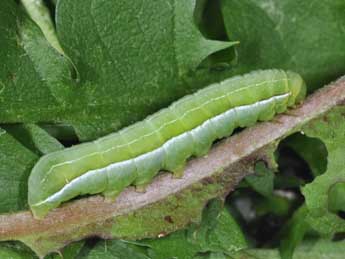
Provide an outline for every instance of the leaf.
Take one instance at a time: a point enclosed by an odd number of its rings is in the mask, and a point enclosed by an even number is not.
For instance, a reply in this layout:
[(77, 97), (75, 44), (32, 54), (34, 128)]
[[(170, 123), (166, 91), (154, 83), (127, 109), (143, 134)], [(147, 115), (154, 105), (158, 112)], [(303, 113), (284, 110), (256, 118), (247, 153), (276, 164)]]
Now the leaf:
[(58, 253), (53, 254), (45, 257), (45, 259), (73, 259), (78, 258), (79, 255), (81, 250), (82, 250), (83, 246), (85, 243), (86, 242), (82, 240), (82, 241), (75, 242), (66, 246), (63, 250)]
[(21, 2), (24, 6), (32, 19), (36, 22), (41, 29), (44, 34), (46, 38), (54, 48), (62, 54), (64, 54), (56, 35), (54, 25), (52, 20), (48, 9), (44, 2), (41, 0), (21, 0)]
[(187, 259), (191, 258), (198, 252), (199, 246), (191, 243), (187, 241), (186, 231), (177, 231), (179, 232), (173, 233), (166, 237), (161, 239), (152, 240), (147, 242), (145, 242), (150, 248), (148, 252), (150, 258), (155, 259), (167, 259), (174, 258), (183, 259)]
[(32, 141), (39, 152), (43, 155), (43, 154), (47, 154), (64, 148), (64, 146), (54, 138), (48, 134), (45, 130), (34, 124), (28, 124), (25, 126), (29, 133), (30, 133)]
[(266, 197), (270, 197), (271, 196), (273, 192), (274, 182), (274, 174), (270, 169), (266, 168), (265, 164), (260, 162), (256, 164), (255, 169), (255, 174), (246, 176), (245, 180), (249, 185), (251, 187), (257, 192)]
[(340, 106), (332, 112), (325, 115), (322, 118), (315, 120), (307, 126), (303, 128), (303, 130), (307, 136), (317, 138), (323, 141), (327, 149), (328, 155), (328, 160), (327, 169), (325, 173), (315, 178), (314, 181), (302, 188), (302, 192), (305, 197), (307, 207), (309, 212), (307, 221), (311, 226), (313, 228), (323, 234), (328, 235), (333, 233), (345, 231), (345, 221), (336, 214), (329, 210), (329, 193), (334, 184), (345, 183), (345, 162), (344, 158), (345, 150), (345, 110), (344, 106)]
[[(196, 28), (193, 19), (194, 0), (183, 1), (175, 0), (133, 2), (123, 1), (67, 1), (61, 0), (57, 7), (57, 29), (60, 40), (66, 52), (77, 66), (81, 79), (81, 105), (85, 105), (90, 112), (87, 117), (82, 117), (81, 123), (77, 125), (77, 132), (87, 133), (78, 128), (89, 125), (90, 118), (95, 116), (112, 121), (111, 128), (119, 128), (147, 115), (186, 93), (189, 89), (183, 82), (183, 77), (196, 68), (199, 63), (210, 54), (218, 50), (231, 46), (231, 43), (206, 40)], [(88, 131), (87, 135), (81, 135), (82, 139), (92, 137), (92, 131)], [(117, 28), (126, 28), (121, 31)]]
[(201, 254), (197, 256), (193, 257), (193, 259), (230, 259), (233, 257), (228, 256), (223, 253), (208, 253), (206, 254)]
[(238, 54), (238, 66), (236, 70), (239, 74), (256, 69), (261, 69), (274, 67), (292, 70), (299, 73), (306, 81), (310, 92), (345, 73), (345, 50), (343, 29), (345, 24), (345, 17), (343, 13), (345, 2), (341, 0), (329, 0), (316, 2), (293, 0), (245, 0), (241, 1), (231, 0), (222, 0), (221, 4), (226, 29), (229, 39), (241, 41), (237, 48)]
[[(326, 145), (327, 151), (323, 145), (320, 153), (316, 151), (316, 155), (328, 153), (328, 159), (327, 171), (322, 175), (316, 173), (316, 179), (301, 189), (306, 200), (306, 205), (299, 209), (285, 228), (285, 239), (283, 239), (281, 246), (281, 254), (283, 259), (288, 258), (292, 258), (292, 254), (295, 247), (301, 242), (306, 231), (312, 228), (324, 235), (328, 235), (345, 230), (345, 222), (335, 213), (344, 206), (340, 205), (343, 197), (336, 193), (342, 189), (336, 187), (344, 184), (345, 176), (343, 156), (345, 152), (344, 144), (345, 142), (345, 122), (344, 117), (345, 111), (344, 107), (338, 107), (331, 112), (313, 121), (301, 129), (307, 136), (312, 137), (312, 141), (314, 149), (320, 147), (320, 140)], [(311, 165), (314, 165), (314, 172), (320, 172), (320, 161), (322, 157), (317, 158), (310, 155), (301, 153)], [(293, 141), (291, 145), (299, 149), (312, 150), (311, 146), (303, 145), (297, 141)]]
[(0, 258), (7, 259), (35, 259), (37, 258), (35, 254), (33, 253), (28, 249), (19, 243), (9, 242), (3, 242), (1, 243), (0, 244)]
[(345, 212), (345, 183), (343, 182), (339, 183), (338, 183), (331, 187), (329, 191), (329, 200), (328, 198), (329, 206), (329, 210), (333, 212), (336, 212), (341, 211)]
[(283, 197), (276, 194), (270, 196), (260, 200), (256, 201), (255, 205), (254, 205), (258, 215), (263, 215), (272, 213), (273, 214), (277, 216), (287, 216), (293, 204), (293, 200), (286, 198), (288, 197)]
[(232, 253), (247, 247), (246, 241), (240, 228), (227, 210), (223, 208), (223, 203), (217, 199), (210, 202), (207, 207), (203, 212), (203, 217), (200, 224), (191, 226), (186, 230), (173, 233), (163, 238), (143, 241), (143, 243), (150, 247), (149, 252), (150, 257), (154, 259), (162, 259), (171, 258), (186, 259), (193, 258), (197, 253), (214, 252), (220, 254), (227, 253)]
[(132, 248), (130, 244), (123, 242), (120, 240), (105, 240), (107, 241), (98, 242), (94, 248), (90, 251), (90, 253), (85, 256), (82, 256), (78, 258), (85, 259), (120, 259), (128, 258), (135, 259), (148, 259), (150, 258)]
[(50, 134), (40, 127), (34, 124), (11, 124), (7, 125), (3, 125), (3, 128), (24, 146), (32, 151), (38, 155), (42, 155), (65, 148), (64, 146), (54, 138)]
[(0, 213), (11, 212), (26, 209), (27, 207), (27, 180), (32, 167), (37, 160), (37, 156), (18, 142), (10, 135), (5, 131), (0, 128), (0, 186), (2, 186), (0, 194)]
[(186, 79), (210, 53), (229, 47), (234, 43), (208, 40), (203, 37), (194, 23), (193, 16), (195, 1), (167, 0), (156, 2), (149, 1), (139, 2), (94, 0), (80, 1), (68, 1), (60, 0), (56, 8), (56, 23), (59, 41), (68, 57), (60, 55), (48, 42), (39, 28), (12, 2), (1, 3), (0, 21), (4, 21), (4, 27), (0, 27), (4, 49), (0, 56), (6, 65), (0, 71), (1, 84), (0, 109), (7, 111), (0, 114), (0, 122), (58, 122), (72, 124), (81, 139), (91, 139), (127, 125), (146, 116), (196, 88)]
[(209, 206), (203, 213), (203, 219), (201, 223), (200, 227), (194, 227), (189, 230), (189, 238), (191, 242), (200, 246), (200, 252), (217, 252), (232, 253), (247, 247), (247, 244), (241, 229), (237, 223), (231, 215), (227, 209), (222, 209), (222, 203), (218, 200), (214, 200)]
[[(345, 247), (345, 241), (334, 242), (327, 240), (322, 239), (317, 241), (312, 240), (308, 242), (303, 243), (296, 251), (293, 258), (296, 259), (307, 259), (311, 258), (316, 259), (341, 259), (344, 257)], [(234, 259), (280, 259), (279, 252), (274, 249), (252, 249), (250, 250), (242, 251), (232, 257)]]
[(289, 221), (284, 227), (282, 231), (282, 239), (280, 243), (280, 254), (282, 259), (289, 259), (293, 258), (293, 253), (295, 249), (302, 241), (305, 234), (310, 228), (309, 224), (306, 222), (306, 218), (308, 211), (306, 207), (302, 206), (297, 210)]
[(14, 1), (1, 1), (0, 6), (0, 39), (1, 43), (0, 56), (3, 64), (0, 68), (0, 122), (20, 122), (24, 120), (34, 122), (41, 120), (53, 120), (68, 102), (72, 99), (71, 92), (73, 81), (72, 77), (71, 63), (57, 52), (45, 39), (40, 29), (27, 16), (17, 5)]

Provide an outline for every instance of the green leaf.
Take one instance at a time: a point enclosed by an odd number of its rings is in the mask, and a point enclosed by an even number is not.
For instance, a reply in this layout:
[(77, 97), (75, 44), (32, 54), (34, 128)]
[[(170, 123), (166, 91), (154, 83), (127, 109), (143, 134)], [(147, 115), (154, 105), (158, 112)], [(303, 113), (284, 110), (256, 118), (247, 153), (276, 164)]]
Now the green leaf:
[[(83, 139), (95, 137), (95, 133), (105, 128), (119, 128), (141, 118), (166, 105), (190, 90), (184, 82), (184, 77), (195, 69), (201, 61), (214, 52), (229, 47), (233, 43), (207, 40), (200, 33), (194, 23), (193, 16), (195, 1), (166, 0), (157, 2), (147, 1), (142, 2), (89, 0), (85, 1), (67, 1), (63, 0), (58, 2), (57, 11), (57, 29), (60, 41), (65, 51), (72, 59), (79, 71), (81, 80), (78, 93), (80, 95), (77, 110), (83, 107), (83, 112), (80, 116), (72, 118), (77, 131)], [(90, 122), (90, 118), (97, 119), (96, 125)]]
[(203, 212), (202, 222), (198, 225), (194, 225), (186, 230), (173, 233), (164, 238), (148, 240), (143, 242), (146, 245), (150, 247), (149, 254), (153, 259), (161, 259), (172, 258), (187, 259), (191, 258), (198, 253), (213, 252), (221, 254), (225, 253), (227, 254), (232, 253), (247, 247), (247, 244), (243, 234), (240, 228), (227, 210), (223, 208), (222, 202), (219, 200), (213, 200)]
[(63, 145), (50, 135), (45, 130), (38, 126), (34, 124), (26, 124), (28, 125), (24, 125), (31, 136), (32, 141), (37, 149), (42, 155), (50, 153), (59, 150), (63, 149), (64, 147)]
[(340, 182), (342, 183), (338, 183), (331, 187), (328, 196), (329, 194), (329, 201), (328, 199), (329, 205), (330, 212), (331, 211), (336, 212), (341, 211), (345, 212), (345, 182)]
[(18, 142), (10, 135), (5, 131), (0, 128), (0, 186), (2, 186), (0, 194), (0, 213), (21, 210), (27, 208), (27, 180), (32, 167), (37, 160), (37, 156)]
[(246, 241), (241, 229), (237, 223), (231, 215), (227, 209), (222, 209), (222, 202), (218, 200), (214, 200), (209, 204), (208, 208), (204, 210), (203, 214), (203, 218), (200, 226), (191, 227), (189, 230), (189, 240), (193, 243), (200, 246), (200, 252), (206, 252), (210, 251), (215, 252), (219, 252), (232, 253), (247, 247)]
[(173, 233), (166, 237), (159, 239), (153, 240), (149, 240), (145, 243), (151, 248), (147, 251), (151, 259), (170, 259), (174, 258), (183, 259), (188, 259), (193, 257), (199, 250), (199, 246), (194, 244), (187, 241), (187, 236), (186, 231), (180, 231)]
[(308, 213), (307, 207), (303, 206), (297, 210), (289, 221), (284, 227), (282, 231), (282, 239), (280, 243), (280, 253), (282, 259), (289, 259), (293, 258), (293, 253), (296, 247), (301, 243), (306, 232), (310, 227), (306, 221), (306, 217)]
[(276, 194), (275, 194), (268, 197), (263, 198), (265, 199), (260, 199), (255, 202), (255, 208), (258, 215), (264, 215), (270, 213), (271, 213), (277, 216), (287, 216), (293, 204), (293, 200), (291, 200), (286, 197), (280, 196)]
[(0, 122), (21, 122), (22, 120), (33, 122), (40, 120), (53, 120), (73, 97), (71, 93), (73, 82), (71, 75), (71, 63), (57, 52), (46, 40), (41, 31), (35, 23), (29, 19), (22, 9), (18, 7), (15, 1), (1, 1), (0, 4), (0, 41), (1, 45), (0, 52), (0, 58), (4, 64), (0, 67)]
[(44, 35), (53, 47), (62, 54), (64, 54), (62, 49), (58, 41), (54, 26), (48, 9), (45, 2), (42, 0), (21, 0), (21, 2), (24, 6), (32, 19), (36, 22), (41, 29), (44, 34)]
[(345, 18), (344, 14), (345, 4), (344, 0), (327, 0), (314, 2), (294, 0), (222, 0), (222, 10), (227, 34), (231, 40), (238, 40), (241, 44), (237, 47), (238, 55), (238, 62), (237, 73), (242, 73), (256, 69), (271, 68), (271, 67), (287, 69), (300, 73), (307, 83), (309, 90), (313, 90), (345, 73), (345, 45), (343, 44), (345, 37), (343, 30), (345, 23)]
[(20, 259), (24, 259), (35, 258), (33, 255), (29, 255), (30, 256), (29, 258), (27, 254), (23, 253), (21, 253), (13, 249), (5, 247), (1, 247), (0, 245), (0, 258)]
[(246, 248), (247, 244), (243, 234), (240, 228), (226, 208), (223, 208), (223, 203), (219, 200), (216, 199), (209, 203), (207, 208), (203, 212), (202, 222), (198, 225), (194, 225), (184, 231), (178, 231), (166, 237), (154, 240), (148, 240), (143, 243), (150, 247), (149, 254), (153, 259), (163, 259), (172, 258), (187, 259), (191, 258), (198, 253), (213, 252), (221, 254), (224, 253), (229, 254), (237, 251)]
[(128, 258), (133, 259), (148, 259), (150, 258), (145, 255), (137, 251), (129, 244), (120, 240), (109, 240), (111, 241), (105, 240), (107, 241), (102, 241), (97, 243), (97, 244), (90, 252), (90, 253), (85, 256), (82, 256), (78, 258), (85, 259), (120, 259)]
[(40, 127), (35, 124), (11, 124), (7, 125), (3, 125), (3, 128), (24, 146), (32, 151), (38, 155), (41, 155), (56, 151), (64, 148), (64, 146), (53, 137), (46, 131)]
[(273, 192), (274, 182), (274, 174), (271, 170), (267, 168), (263, 162), (260, 162), (255, 165), (255, 173), (254, 175), (250, 175), (245, 178), (245, 180), (248, 184), (251, 187), (257, 192), (266, 197), (267, 197), (271, 196)]
[(223, 253), (209, 253), (205, 254), (200, 254), (192, 258), (195, 259), (231, 259), (231, 257), (227, 255), (226, 255)]
[[(299, 246), (294, 255), (293, 259), (311, 259), (309, 258), (318, 259), (341, 259), (344, 257), (345, 249), (345, 241), (334, 242), (327, 240), (320, 239), (322, 240), (313, 240), (306, 242)], [(234, 259), (281, 259), (278, 251), (274, 249), (251, 249), (249, 250), (242, 251), (231, 257)]]
[(328, 160), (327, 171), (323, 174), (315, 178), (314, 181), (306, 185), (302, 190), (303, 195), (305, 196), (306, 204), (309, 212), (308, 215), (307, 220), (311, 227), (323, 234), (328, 235), (338, 232), (345, 232), (345, 221), (336, 214), (329, 210), (329, 195), (331, 188), (337, 184), (345, 182), (345, 162), (344, 158), (345, 150), (345, 122), (344, 117), (345, 111), (345, 107), (338, 107), (331, 112), (319, 119), (315, 120), (308, 124), (303, 130), (307, 136), (318, 138), (322, 140), (325, 144), (328, 152)]
[(21, 243), (19, 242), (1, 242), (0, 245), (0, 258), (5, 259), (36, 259), (38, 258), (34, 253)]
[[(19, 242), (0, 242), (0, 259), (38, 259), (38, 256), (33, 253), (30, 249)], [(57, 253), (53, 253), (44, 257), (46, 259), (73, 259), (78, 258), (79, 253), (85, 241), (78, 241), (80, 242), (75, 242), (69, 245), (62, 250)]]
[[(64, 52), (70, 57), (60, 55), (45, 38), (42, 32), (14, 2), (1, 3), (0, 21), (4, 21), (4, 26), (0, 28), (3, 42), (0, 57), (5, 63), (5, 67), (0, 69), (1, 84), (0, 109), (6, 111), (0, 114), (0, 122), (56, 122), (72, 124), (81, 139), (91, 139), (127, 125), (144, 117), (182, 96), (203, 86), (203, 84), (196, 85), (192, 76), (199, 64), (211, 53), (230, 47), (234, 43), (209, 40), (203, 37), (194, 23), (193, 14), (196, 0), (166, 0), (158, 2), (147, 1), (141, 2), (91, 0), (83, 1), (68, 1), (62, 0), (57, 3), (56, 17), (57, 33)], [(32, 16), (42, 28), (41, 18), (31, 11)]]

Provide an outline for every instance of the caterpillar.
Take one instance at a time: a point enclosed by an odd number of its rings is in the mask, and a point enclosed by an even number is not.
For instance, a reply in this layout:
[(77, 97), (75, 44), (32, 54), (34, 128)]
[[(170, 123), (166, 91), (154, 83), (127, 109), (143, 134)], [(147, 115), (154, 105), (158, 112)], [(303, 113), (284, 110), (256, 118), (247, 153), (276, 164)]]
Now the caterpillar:
[(284, 112), (288, 108), (302, 101), (306, 94), (306, 87), (302, 78), (296, 73), (290, 71), (274, 70), (262, 70), (243, 75), (230, 78), (219, 83), (215, 83), (192, 94), (184, 97), (145, 119), (121, 130), (91, 142), (79, 144), (68, 148), (45, 155), (36, 163), (29, 177), (28, 190), (28, 202), (35, 218), (43, 218), (48, 212), (62, 203), (80, 195), (101, 193), (107, 198), (113, 199), (125, 188), (130, 185), (146, 186), (161, 169), (180, 175), (188, 158), (192, 156), (201, 156), (207, 154), (214, 140), (230, 136), (235, 128), (251, 126), (258, 121), (266, 121), (272, 119), (275, 114)]

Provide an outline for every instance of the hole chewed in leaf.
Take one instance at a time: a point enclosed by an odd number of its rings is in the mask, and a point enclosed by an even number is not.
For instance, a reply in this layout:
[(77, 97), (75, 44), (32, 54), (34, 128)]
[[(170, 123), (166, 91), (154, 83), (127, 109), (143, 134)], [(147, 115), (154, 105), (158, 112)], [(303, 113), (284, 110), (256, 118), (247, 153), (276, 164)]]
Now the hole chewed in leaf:
[(282, 141), (279, 146), (280, 157), (284, 157), (279, 161), (281, 166), (280, 170), (289, 175), (302, 179), (303, 181), (310, 182), (317, 176), (321, 175), (326, 171), (327, 165), (327, 159), (328, 153), (325, 144), (320, 140), (316, 138), (312, 138), (307, 136), (302, 133), (295, 133)]

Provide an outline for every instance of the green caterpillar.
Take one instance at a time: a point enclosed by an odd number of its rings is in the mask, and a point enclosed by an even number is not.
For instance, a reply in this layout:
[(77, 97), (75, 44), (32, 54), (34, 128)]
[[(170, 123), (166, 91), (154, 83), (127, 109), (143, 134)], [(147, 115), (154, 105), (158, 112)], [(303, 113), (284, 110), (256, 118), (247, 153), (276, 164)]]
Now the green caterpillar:
[(266, 121), (272, 119), (275, 114), (283, 112), (289, 107), (303, 100), (306, 93), (306, 87), (302, 78), (294, 72), (277, 70), (255, 71), (243, 76), (237, 76), (209, 86), (191, 95), (186, 96), (142, 121), (136, 123), (117, 132), (88, 143), (81, 144), (43, 156), (34, 167), (29, 178), (29, 204), (33, 213), (36, 218), (42, 218), (52, 209), (57, 207), (62, 203), (80, 195), (102, 193), (105, 197), (114, 198), (125, 188), (130, 185), (142, 186), (150, 182), (157, 173), (163, 169), (177, 174), (181, 174), (187, 158), (206, 154), (215, 140), (231, 135), (234, 129), (238, 127), (248, 127), (258, 121)]

